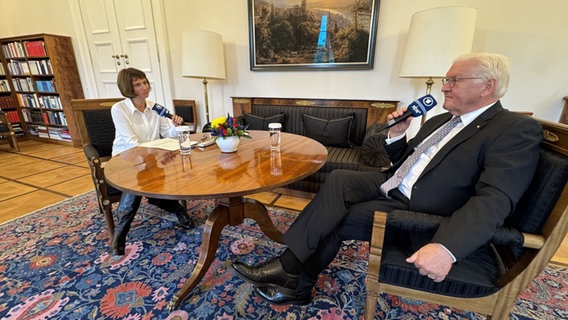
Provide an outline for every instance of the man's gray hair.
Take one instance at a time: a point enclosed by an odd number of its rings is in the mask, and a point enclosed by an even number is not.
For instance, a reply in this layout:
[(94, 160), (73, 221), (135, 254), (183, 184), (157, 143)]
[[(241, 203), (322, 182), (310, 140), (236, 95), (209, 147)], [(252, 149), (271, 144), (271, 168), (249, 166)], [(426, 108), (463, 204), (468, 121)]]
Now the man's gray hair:
[(493, 53), (481, 52), (483, 53), (470, 53), (462, 55), (455, 59), (454, 62), (469, 60), (474, 60), (478, 63), (473, 72), (472, 76), (483, 78), (484, 80), (495, 79), (496, 81), (496, 89), (494, 94), (498, 99), (504, 96), (508, 88), (510, 73), (510, 66), (509, 59), (504, 55)]

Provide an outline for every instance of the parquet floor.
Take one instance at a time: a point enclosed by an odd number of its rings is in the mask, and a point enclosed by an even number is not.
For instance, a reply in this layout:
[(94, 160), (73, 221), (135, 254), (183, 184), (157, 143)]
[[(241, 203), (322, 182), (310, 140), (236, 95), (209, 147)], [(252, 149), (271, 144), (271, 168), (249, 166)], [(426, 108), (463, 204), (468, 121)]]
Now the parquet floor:
[[(5, 222), (82, 193), (92, 190), (93, 186), (88, 165), (82, 149), (30, 140), (19, 142), (21, 150), (18, 154), (10, 149), (8, 143), (0, 143), (0, 223)], [(299, 211), (309, 202), (309, 198), (293, 196), (281, 189), (276, 192), (265, 192), (253, 195), (251, 197), (268, 205), (281, 207)], [(568, 265), (568, 236), (553, 258), (554, 262)]]

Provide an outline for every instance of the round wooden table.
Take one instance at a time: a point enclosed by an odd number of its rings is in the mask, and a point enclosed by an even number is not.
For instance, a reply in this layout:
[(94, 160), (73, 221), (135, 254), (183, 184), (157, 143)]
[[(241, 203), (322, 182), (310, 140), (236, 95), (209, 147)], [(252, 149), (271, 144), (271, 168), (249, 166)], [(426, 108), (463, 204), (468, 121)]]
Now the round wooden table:
[[(156, 148), (136, 147), (125, 151), (113, 157), (105, 166), (105, 176), (109, 184), (122, 191), (155, 198), (181, 200), (204, 199), (218, 199), (218, 205), (209, 215), (205, 223), (199, 260), (190, 277), (169, 303), (168, 309), (173, 310), (180, 304), (200, 281), (213, 261), (222, 229), (227, 225), (238, 225), (246, 218), (254, 219), (266, 235), (276, 241), (280, 242), (280, 233), (273, 224), (264, 205), (256, 200), (245, 198), (243, 196), (281, 187), (302, 179), (314, 173), (324, 165), (327, 159), (327, 149), (317, 141), (299, 135), (282, 133), (282, 142), (280, 151), (270, 151), (269, 135), (268, 131), (250, 131), (251, 139), (242, 138), (237, 153), (221, 153), (215, 144), (203, 149), (193, 149), (190, 156), (182, 156), (179, 151), (170, 151)], [(193, 134), (191, 140), (199, 140), (202, 134)]]

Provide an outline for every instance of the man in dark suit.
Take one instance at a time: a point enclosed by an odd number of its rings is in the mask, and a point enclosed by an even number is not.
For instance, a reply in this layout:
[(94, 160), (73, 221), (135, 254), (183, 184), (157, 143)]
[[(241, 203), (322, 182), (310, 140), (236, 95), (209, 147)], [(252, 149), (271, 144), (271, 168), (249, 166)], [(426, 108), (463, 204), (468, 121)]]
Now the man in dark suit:
[[(233, 268), (240, 277), (256, 286), (256, 292), (267, 301), (279, 304), (288, 303), (305, 304), (311, 302), (311, 290), (319, 274), (335, 257), (343, 240), (370, 240), (374, 211), (409, 210), (432, 213), (448, 217), (433, 234), (408, 234), (387, 229), (387, 240), (408, 244), (409, 256), (406, 261), (416, 267), (420, 274), (437, 282), (442, 282), (455, 262), (479, 258), (496, 229), (514, 209), (532, 179), (538, 160), (542, 129), (537, 121), (529, 117), (508, 111), (502, 107), (499, 100), (507, 90), (510, 70), (507, 58), (498, 54), (481, 53), (463, 55), (456, 59), (443, 80), (444, 108), (449, 112), (433, 117), (423, 125), (414, 138), (407, 141), (405, 134), (411, 122), (411, 118), (390, 127), (385, 147), (394, 166), (386, 173), (360, 172), (337, 170), (331, 173), (317, 194), (282, 237), (288, 248), (280, 256), (255, 266), (250, 266), (240, 261), (234, 261)], [(389, 119), (401, 116), (405, 109), (389, 114)]]

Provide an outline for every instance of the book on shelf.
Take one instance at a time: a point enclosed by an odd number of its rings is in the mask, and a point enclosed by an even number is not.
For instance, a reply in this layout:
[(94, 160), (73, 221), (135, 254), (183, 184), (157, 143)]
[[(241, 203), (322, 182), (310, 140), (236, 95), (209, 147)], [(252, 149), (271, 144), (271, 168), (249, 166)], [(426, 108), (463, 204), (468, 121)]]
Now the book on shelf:
[(8, 120), (12, 123), (18, 123), (20, 122), (20, 118), (18, 112), (14, 110), (10, 111), (8, 111), (6, 112)]
[(23, 58), (25, 57), (25, 53), (21, 42), (17, 41), (13, 42), (10, 42), (6, 44), (2, 45), (2, 50), (6, 58)]
[(50, 80), (36, 80), (35, 82), (37, 90), (37, 91), (42, 92), (53, 92), (53, 93), (57, 92), (57, 87), (54, 79)]
[(16, 91), (23, 91), (32, 92), (34, 91), (32, 83), (32, 79), (28, 77), (24, 78), (12, 78), (12, 83)]
[(62, 106), (61, 101), (59, 96), (42, 96), (40, 100), (40, 105), (45, 108), (48, 109), (54, 109), (63, 110)]
[(6, 65), (8, 65), (8, 69), (11, 75), (30, 75), (30, 69), (28, 63), (25, 61), (11, 61)]
[(50, 60), (31, 60), (33, 61), (29, 61), (29, 65), (30, 73), (33, 75), (49, 75), (53, 74), (53, 70), (52, 65)]
[(9, 92), (10, 90), (9, 83), (7, 79), (1, 79), (0, 82), (0, 91), (3, 92)]
[(0, 109), (14, 109), (17, 107), (17, 103), (10, 94), (7, 96), (0, 96)]
[(38, 57), (47, 56), (47, 53), (45, 48), (45, 44), (43, 40), (36, 40), (32, 41), (24, 41), (24, 46), (28, 57)]
[(49, 138), (48, 130), (46, 126), (42, 125), (37, 125), (37, 132), (39, 137), (44, 138)]

